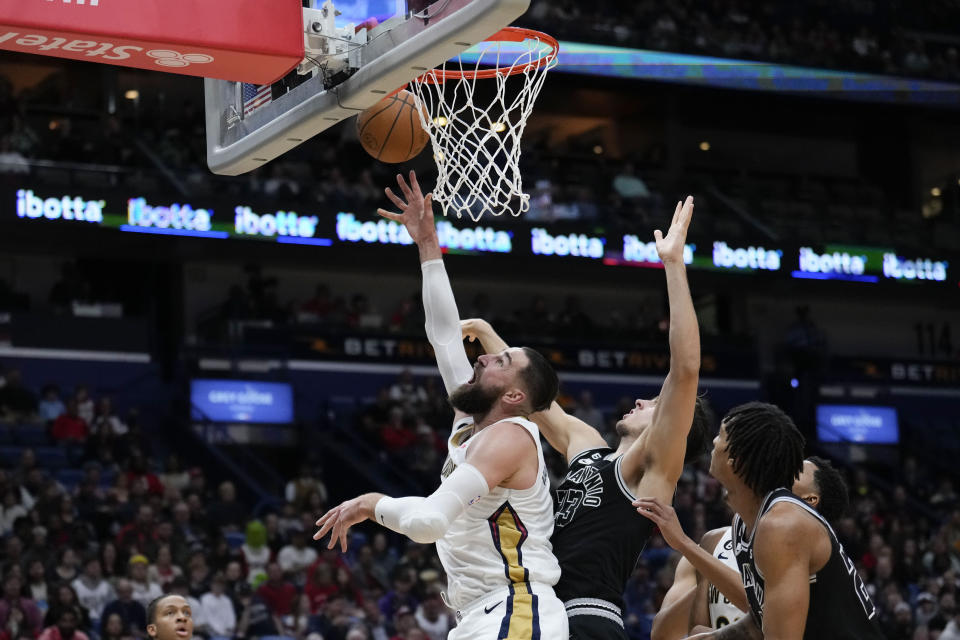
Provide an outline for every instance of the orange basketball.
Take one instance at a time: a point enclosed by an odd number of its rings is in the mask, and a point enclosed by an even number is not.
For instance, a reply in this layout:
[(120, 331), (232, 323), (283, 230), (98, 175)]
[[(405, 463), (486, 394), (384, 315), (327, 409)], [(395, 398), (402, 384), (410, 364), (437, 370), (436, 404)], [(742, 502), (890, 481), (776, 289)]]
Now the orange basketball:
[[(386, 163), (400, 163), (408, 161), (420, 153), (429, 141), (429, 135), (423, 128), (416, 112), (417, 99), (410, 91), (402, 90), (396, 94), (386, 98), (360, 114), (357, 119), (358, 134), (363, 148), (376, 159)], [(421, 105), (425, 115), (427, 110)]]

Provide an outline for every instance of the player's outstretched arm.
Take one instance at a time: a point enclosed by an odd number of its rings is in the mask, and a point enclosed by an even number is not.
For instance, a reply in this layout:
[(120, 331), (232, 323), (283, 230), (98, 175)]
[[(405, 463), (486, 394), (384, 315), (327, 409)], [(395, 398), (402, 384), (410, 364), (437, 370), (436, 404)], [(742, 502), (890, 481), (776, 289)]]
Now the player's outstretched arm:
[(365, 494), (336, 506), (315, 522), (319, 528), (312, 538), (319, 540), (330, 533), (329, 550), (339, 543), (343, 552), (347, 551), (347, 535), (350, 527), (366, 520), (372, 520), (421, 544), (433, 543), (443, 537), (449, 527), (470, 505), (487, 495), (491, 489), (508, 481), (531, 460), (536, 461), (536, 445), (528, 432), (517, 423), (501, 422), (485, 429), (479, 434), (467, 454), (465, 462), (457, 467), (431, 496), (393, 498), (377, 493)]
[[(695, 542), (684, 533), (673, 507), (654, 498), (640, 498), (633, 503), (640, 514), (654, 522), (669, 546), (680, 553), (702, 575), (711, 583), (736, 607), (742, 611), (747, 611), (749, 606), (740, 574), (730, 568), (700, 545)], [(704, 539), (710, 536), (716, 542), (723, 533), (723, 528), (706, 533)]]
[[(588, 449), (608, 446), (597, 429), (577, 418), (567, 414), (555, 400), (547, 410), (533, 414), (529, 417), (537, 424), (541, 434), (545, 437), (550, 446), (570, 460), (572, 456)], [(498, 353), (508, 348), (507, 343), (499, 336), (488, 322), (482, 319), (468, 319), (461, 322), (463, 337), (471, 341), (479, 340), (486, 353)]]
[(414, 171), (409, 173), (409, 185), (399, 173), (396, 179), (404, 198), (396, 195), (388, 186), (384, 192), (402, 213), (396, 213), (378, 209), (379, 215), (404, 225), (419, 251), (423, 281), (422, 296), (426, 320), (426, 333), (435, 353), (439, 369), (448, 394), (471, 378), (473, 371), (464, 349), (459, 326), (459, 315), (452, 289), (444, 266), (432, 212), (432, 193), (423, 196)]
[(686, 440), (694, 415), (700, 364), (700, 341), (698, 324), (687, 280), (683, 255), (686, 238), (694, 207), (692, 196), (688, 196), (685, 202), (678, 203), (667, 235), (663, 237), (659, 229), (654, 232), (657, 251), (664, 266), (670, 309), (669, 343), (671, 355), (669, 372), (664, 381), (651, 424), (637, 439), (623, 457), (621, 472), (629, 486), (636, 490), (636, 495), (659, 498), (669, 503), (683, 468)]
[(651, 640), (679, 640), (686, 637), (691, 627), (692, 612), (696, 604), (696, 598), (698, 591), (697, 571), (685, 558), (681, 558), (676, 568), (673, 584), (665, 595), (660, 609), (654, 619), (651, 631)]

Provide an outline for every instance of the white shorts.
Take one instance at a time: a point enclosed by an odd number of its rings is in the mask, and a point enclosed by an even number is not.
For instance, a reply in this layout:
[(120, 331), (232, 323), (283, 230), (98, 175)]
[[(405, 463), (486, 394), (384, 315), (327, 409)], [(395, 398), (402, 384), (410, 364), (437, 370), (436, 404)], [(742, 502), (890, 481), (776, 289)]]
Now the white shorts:
[(563, 603), (558, 599), (550, 586), (535, 583), (529, 586), (524, 582), (501, 589), (471, 603), (466, 608), (456, 611), (457, 626), (448, 634), (448, 640), (566, 640), (569, 636), (567, 616)]

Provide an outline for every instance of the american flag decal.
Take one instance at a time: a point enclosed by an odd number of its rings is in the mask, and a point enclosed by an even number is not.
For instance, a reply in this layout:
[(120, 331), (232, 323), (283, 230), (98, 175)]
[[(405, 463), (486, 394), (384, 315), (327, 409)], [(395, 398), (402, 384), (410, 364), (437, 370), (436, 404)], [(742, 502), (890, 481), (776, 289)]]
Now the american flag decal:
[(243, 110), (244, 117), (249, 116), (259, 108), (271, 102), (272, 100), (272, 89), (271, 85), (258, 85), (243, 83), (242, 86)]

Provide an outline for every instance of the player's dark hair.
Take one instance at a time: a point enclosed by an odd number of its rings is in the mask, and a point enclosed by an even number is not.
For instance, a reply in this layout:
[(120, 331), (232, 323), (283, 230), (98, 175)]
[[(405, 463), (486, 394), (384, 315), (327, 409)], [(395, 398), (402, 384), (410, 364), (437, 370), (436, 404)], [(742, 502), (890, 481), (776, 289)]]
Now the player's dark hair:
[(708, 402), (704, 396), (697, 396), (692, 424), (687, 437), (684, 463), (686, 464), (702, 456), (707, 450), (713, 428), (714, 414)]
[(819, 497), (817, 511), (832, 525), (844, 515), (849, 505), (849, 490), (841, 474), (832, 464), (829, 460), (816, 456), (811, 456), (806, 459), (815, 465), (814, 480)]
[(751, 402), (733, 408), (724, 418), (729, 456), (733, 461), (733, 470), (755, 494), (762, 496), (779, 487), (790, 487), (802, 471), (805, 440), (790, 417), (774, 404)]
[(534, 349), (527, 347), (521, 348), (527, 356), (529, 363), (520, 373), (525, 386), (533, 413), (547, 409), (557, 396), (559, 389), (559, 382), (557, 374), (544, 356)]
[(147, 625), (156, 624), (156, 615), (161, 601), (169, 597), (178, 594), (168, 593), (151, 600), (146, 609), (146, 621)]

